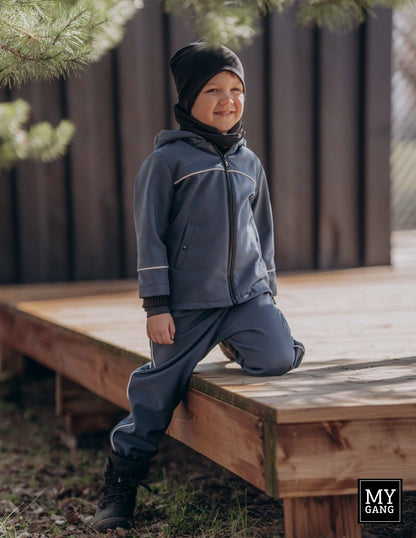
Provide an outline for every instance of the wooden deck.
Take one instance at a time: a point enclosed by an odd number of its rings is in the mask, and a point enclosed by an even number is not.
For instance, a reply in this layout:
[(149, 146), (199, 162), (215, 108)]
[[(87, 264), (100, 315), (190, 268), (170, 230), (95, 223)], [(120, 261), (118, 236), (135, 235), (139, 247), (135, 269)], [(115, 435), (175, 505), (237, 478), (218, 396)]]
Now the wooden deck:
[[(279, 305), (285, 314), (295, 336), (306, 345), (307, 354), (300, 368), (280, 378), (255, 378), (244, 376), (236, 365), (225, 360), (217, 348), (199, 364), (193, 376), (187, 399), (176, 411), (169, 433), (273, 496), (285, 499), (286, 537), (361, 536), (356, 516), (357, 478), (403, 478), (405, 490), (416, 490), (416, 390), (416, 231), (394, 234), (393, 267), (365, 268), (307, 274), (286, 275), (279, 277)], [(138, 306), (136, 283), (130, 281), (81, 283), (0, 287), (0, 338), (6, 351), (3, 358), (13, 349), (31, 356), (59, 373), (128, 410), (125, 389), (131, 370), (148, 359), (148, 345), (144, 325), (144, 314)], [(332, 509), (344, 515), (341, 522), (325, 517)], [(316, 523), (311, 523), (311, 513), (320, 514)], [(302, 526), (308, 518), (309, 527)]]

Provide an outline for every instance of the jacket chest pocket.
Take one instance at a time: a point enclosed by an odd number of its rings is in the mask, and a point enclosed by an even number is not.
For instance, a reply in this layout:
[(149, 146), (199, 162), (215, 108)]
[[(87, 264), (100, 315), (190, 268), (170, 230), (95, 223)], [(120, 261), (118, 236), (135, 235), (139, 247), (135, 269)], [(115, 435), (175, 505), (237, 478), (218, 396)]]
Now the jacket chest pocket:
[(185, 229), (181, 242), (180, 246), (177, 253), (174, 265), (174, 269), (180, 270), (183, 268), (185, 261), (187, 255), (191, 244), (192, 238), (194, 231), (194, 226), (188, 224)]

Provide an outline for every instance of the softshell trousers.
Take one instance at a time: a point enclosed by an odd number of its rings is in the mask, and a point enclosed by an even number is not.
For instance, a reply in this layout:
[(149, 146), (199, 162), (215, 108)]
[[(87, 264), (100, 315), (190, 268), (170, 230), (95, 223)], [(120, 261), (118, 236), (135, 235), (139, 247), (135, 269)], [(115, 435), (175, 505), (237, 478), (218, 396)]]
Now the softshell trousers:
[(134, 459), (149, 459), (157, 453), (159, 443), (171, 420), (174, 410), (183, 398), (187, 388), (191, 374), (198, 362), (202, 360), (212, 348), (220, 342), (224, 342), (232, 347), (235, 360), (246, 374), (256, 376), (276, 376), (284, 374), (299, 365), (304, 355), (304, 346), (292, 338), (288, 323), (268, 293), (253, 298), (247, 302), (229, 307), (198, 310), (171, 311), (176, 330), (173, 345), (164, 345), (151, 343), (151, 361), (133, 372), (129, 381), (127, 392), (132, 412), (114, 428), (110, 435), (111, 444), (114, 451), (123, 457)]

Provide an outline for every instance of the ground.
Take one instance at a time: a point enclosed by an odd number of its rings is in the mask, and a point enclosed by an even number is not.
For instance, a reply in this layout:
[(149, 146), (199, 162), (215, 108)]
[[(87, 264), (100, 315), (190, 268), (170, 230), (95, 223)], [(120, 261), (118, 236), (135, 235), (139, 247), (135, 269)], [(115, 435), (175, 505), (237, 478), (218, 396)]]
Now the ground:
[[(99, 491), (103, 467), (108, 448), (104, 437), (96, 436), (78, 440), (78, 447), (75, 437), (67, 433), (62, 419), (54, 415), (53, 394), (53, 378), (44, 371), (33, 371), (24, 381), (20, 403), (0, 401), (0, 537), (5, 538), (47, 538), (55, 536), (62, 538), (79, 538), (102, 536), (89, 528)], [(269, 498), (255, 488), (186, 447), (166, 437), (149, 476), (152, 493), (139, 489), (139, 507), (134, 530), (125, 531), (121, 529), (107, 533), (107, 538), (122, 536), (148, 538), (176, 537), (185, 538), (284, 538), (283, 510), (281, 502)], [(372, 525), (363, 526), (363, 538), (416, 538), (416, 494), (406, 494), (404, 504), (404, 523), (390, 526)]]

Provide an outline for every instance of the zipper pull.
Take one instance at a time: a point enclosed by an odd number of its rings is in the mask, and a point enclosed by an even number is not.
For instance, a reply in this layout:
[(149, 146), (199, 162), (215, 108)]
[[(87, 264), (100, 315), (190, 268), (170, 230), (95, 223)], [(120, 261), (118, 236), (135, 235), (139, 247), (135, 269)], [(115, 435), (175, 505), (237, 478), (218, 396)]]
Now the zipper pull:
[(225, 167), (226, 170), (229, 171), (229, 165), (228, 161), (226, 157), (223, 158), (223, 159)]

